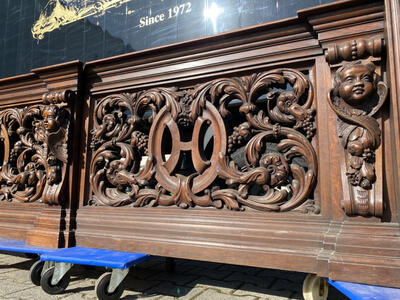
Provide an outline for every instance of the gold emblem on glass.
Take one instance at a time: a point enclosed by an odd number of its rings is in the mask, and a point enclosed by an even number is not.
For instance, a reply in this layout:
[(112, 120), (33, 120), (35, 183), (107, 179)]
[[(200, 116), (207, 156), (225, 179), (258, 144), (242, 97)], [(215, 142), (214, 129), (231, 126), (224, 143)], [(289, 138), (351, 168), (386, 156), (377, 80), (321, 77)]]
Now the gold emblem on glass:
[(53, 31), (61, 27), (85, 18), (91, 16), (101, 16), (106, 10), (117, 7), (132, 0), (50, 0), (48, 2), (40, 14), (39, 19), (34, 24), (31, 30), (33, 38), (38, 40), (42, 40), (45, 34)]

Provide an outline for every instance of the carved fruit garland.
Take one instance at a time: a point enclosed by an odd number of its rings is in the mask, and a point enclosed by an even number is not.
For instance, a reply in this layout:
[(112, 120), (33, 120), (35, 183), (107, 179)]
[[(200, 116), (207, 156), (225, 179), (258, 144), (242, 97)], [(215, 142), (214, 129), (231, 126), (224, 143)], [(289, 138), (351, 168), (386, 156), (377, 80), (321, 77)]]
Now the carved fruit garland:
[(315, 133), (312, 85), (303, 73), (290, 69), (280, 69), (249, 76), (219, 79), (184, 90), (176, 88), (156, 88), (132, 94), (114, 94), (101, 99), (95, 107), (91, 146), (94, 151), (90, 167), (90, 178), (93, 194), (92, 204), (115, 206), (131, 204), (135, 207), (160, 205), (165, 206), (176, 205), (183, 208), (198, 206), (243, 210), (247, 207), (263, 211), (285, 211), (294, 210), (318, 212), (318, 206), (312, 198), (317, 176), (317, 158), (310, 141)]

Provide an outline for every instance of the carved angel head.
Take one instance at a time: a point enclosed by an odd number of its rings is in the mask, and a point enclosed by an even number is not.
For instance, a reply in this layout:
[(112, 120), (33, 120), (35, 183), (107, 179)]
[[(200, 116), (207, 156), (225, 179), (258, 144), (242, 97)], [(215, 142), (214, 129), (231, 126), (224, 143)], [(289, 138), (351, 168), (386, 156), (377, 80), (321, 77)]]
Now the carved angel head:
[(334, 96), (340, 97), (342, 99), (348, 104), (352, 106), (358, 106), (364, 104), (373, 94), (377, 88), (378, 76), (375, 72), (375, 66), (371, 63), (366, 63), (364, 64), (359, 61), (345, 65), (338, 69), (335, 75), (333, 91)]
[(45, 129), (49, 132), (53, 132), (58, 130), (60, 125), (57, 119), (58, 111), (58, 107), (54, 105), (49, 105), (47, 106), (46, 106), (42, 113), (42, 115), (44, 119), (43, 124)]

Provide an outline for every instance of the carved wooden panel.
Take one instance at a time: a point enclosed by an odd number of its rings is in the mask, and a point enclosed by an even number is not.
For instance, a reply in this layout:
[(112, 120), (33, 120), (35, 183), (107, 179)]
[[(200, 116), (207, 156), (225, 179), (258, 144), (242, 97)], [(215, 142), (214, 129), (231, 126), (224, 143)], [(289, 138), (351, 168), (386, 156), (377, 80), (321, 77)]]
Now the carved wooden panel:
[(65, 178), (67, 161), (68, 161), (67, 142), (70, 119), (69, 109), (65, 107), (65, 103), (73, 97), (73, 93), (69, 91), (55, 93), (51, 92), (43, 95), (43, 104), (32, 105), (21, 108), (8, 108), (0, 111), (0, 116), (2, 163), (0, 171), (0, 201), (41, 202), (49, 204), (61, 204), (61, 192)]
[(312, 85), (304, 74), (294, 69), (278, 69), (248, 76), (218, 79), (189, 88), (165, 87), (155, 88), (130, 94), (112, 94), (98, 101), (94, 111), (94, 127), (92, 131), (91, 147), (93, 152), (90, 168), (90, 181), (93, 192), (91, 204), (113, 206), (130, 205), (134, 207), (150, 206), (211, 207), (238, 210), (250, 209), (279, 212), (292, 210), (319, 213), (319, 205), (313, 198), (317, 175), (317, 157), (311, 142), (315, 134), (315, 128)]

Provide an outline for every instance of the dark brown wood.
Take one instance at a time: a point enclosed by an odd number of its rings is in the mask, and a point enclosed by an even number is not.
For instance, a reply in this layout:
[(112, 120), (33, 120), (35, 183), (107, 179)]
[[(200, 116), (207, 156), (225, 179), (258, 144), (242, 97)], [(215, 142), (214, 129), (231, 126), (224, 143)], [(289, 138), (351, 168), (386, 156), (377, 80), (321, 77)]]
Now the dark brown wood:
[[(93, 189), (92, 204), (97, 205), (121, 206), (133, 203), (134, 207), (163, 205), (168, 206), (175, 204), (183, 208), (198, 206), (242, 210), (246, 207), (267, 211), (286, 211), (296, 209), (306, 212), (319, 212), (319, 206), (309, 196), (315, 187), (317, 172), (317, 160), (315, 151), (309, 141), (314, 135), (315, 130), (312, 85), (302, 73), (292, 69), (279, 69), (243, 77), (217, 79), (185, 90), (174, 88), (157, 88), (132, 94), (114, 94), (98, 101), (94, 110), (94, 126), (91, 145), (94, 152), (90, 166), (90, 182)], [(277, 88), (291, 86), (294, 91), (282, 92)], [(263, 101), (259, 99), (260, 95), (267, 95)], [(170, 139), (165, 139), (167, 130), (170, 134)]]
[[(400, 110), (399, 101), (392, 99), (400, 99), (400, 75), (398, 71), (400, 67), (400, 2), (389, 0), (385, 2), (385, 35), (387, 52), (387, 59), (386, 63), (390, 90), (389, 115), (386, 123), (387, 149), (385, 156), (387, 159), (388, 171), (386, 172), (387, 184), (389, 186), (399, 185), (400, 180), (400, 175), (398, 166), (400, 162), (400, 133), (400, 122), (398, 121), (400, 117)], [(390, 215), (392, 222), (399, 222), (400, 216), (400, 203), (395, 200), (400, 198), (400, 189), (388, 189), (388, 195), (391, 214)]]
[(5, 109), (0, 112), (1, 136), (4, 147), (4, 156), (3, 165), (0, 171), (0, 200), (7, 201), (33, 202), (38, 201), (57, 206), (63, 202), (61, 198), (64, 186), (66, 169), (68, 158), (67, 142), (70, 119), (68, 110), (59, 105), (72, 100), (74, 93), (68, 90), (61, 93), (48, 93), (43, 95), (43, 105), (33, 105), (18, 109)]
[[(79, 61), (35, 70), (31, 74), (0, 80), (0, 112), (5, 148), (2, 171), (12, 168), (19, 170), (6, 173), (1, 180), (0, 235), (23, 239), (32, 244), (58, 246), (73, 245), (141, 252), (158, 255), (314, 273), (332, 279), (400, 287), (399, 172), (400, 129), (398, 96), (400, 92), (399, 1), (361, 1), (348, 0), (299, 11), (296, 17), (209, 37), (86, 63), (83, 73)], [(47, 165), (38, 168), (33, 155), (23, 156), (23, 150), (38, 152)], [(35, 121), (19, 127), (28, 118)]]
[[(71, 138), (73, 129), (71, 122), (77, 100), (78, 78), (81, 67), (80, 61), (33, 70), (31, 74), (0, 80), (0, 92), (2, 99), (0, 110), (2, 149), (2, 160), (0, 188), (1, 207), (5, 217), (0, 223), (0, 231), (2, 236), (26, 240), (30, 244), (51, 247), (63, 247), (68, 244), (71, 229), (68, 224), (74, 221), (68, 209), (71, 203), (71, 197), (68, 191), (70, 167)], [(17, 217), (18, 209), (27, 213), (24, 223), (20, 228), (21, 220)], [(11, 234), (7, 232), (11, 228), (19, 233)], [(17, 203), (23, 203), (23, 207)]]
[(329, 103), (339, 118), (337, 131), (345, 151), (345, 162), (346, 168), (345, 173), (347, 177), (349, 185), (347, 189), (350, 193), (349, 197), (345, 197), (342, 204), (345, 212), (349, 215), (353, 215), (374, 216), (381, 217), (383, 213), (383, 204), (382, 197), (375, 197), (374, 184), (376, 180), (375, 161), (375, 150), (381, 145), (381, 132), (378, 122), (372, 117), (377, 113), (384, 103), (386, 99), (388, 89), (386, 84), (378, 79), (378, 75), (375, 72), (375, 66), (370, 63), (363, 64), (359, 61), (353, 63), (344, 65), (335, 72), (334, 85), (328, 97)]
[(325, 54), (328, 63), (333, 64), (341, 62), (343, 60), (350, 61), (360, 59), (367, 58), (371, 56), (376, 57), (381, 57), (383, 46), (383, 39), (380, 37), (374, 37), (368, 40), (361, 39), (350, 41), (340, 44), (333, 44), (329, 46)]

